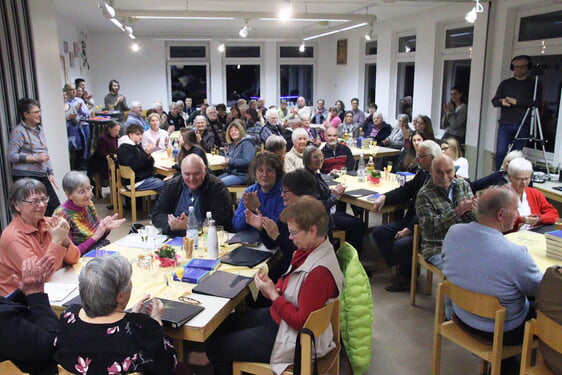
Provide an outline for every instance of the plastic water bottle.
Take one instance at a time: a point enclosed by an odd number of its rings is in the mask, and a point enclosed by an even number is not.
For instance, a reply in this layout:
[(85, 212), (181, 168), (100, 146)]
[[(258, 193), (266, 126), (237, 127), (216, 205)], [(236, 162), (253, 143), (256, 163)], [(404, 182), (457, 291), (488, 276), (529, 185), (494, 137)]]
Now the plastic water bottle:
[(209, 223), (207, 237), (207, 243), (206, 243), (208, 251), (208, 257), (212, 259), (217, 259), (218, 257), (218, 240), (217, 231), (215, 223), (215, 220), (211, 219), (210, 218)]
[(359, 183), (360, 182), (364, 182), (366, 174), (364, 156), (362, 152), (360, 155), (360, 157), (358, 163), (357, 175)]
[(189, 211), (187, 221), (186, 236), (187, 236), (194, 239), (194, 249), (197, 250), (198, 248), (199, 223), (195, 215), (194, 208), (192, 205), (190, 208), (189, 206)]

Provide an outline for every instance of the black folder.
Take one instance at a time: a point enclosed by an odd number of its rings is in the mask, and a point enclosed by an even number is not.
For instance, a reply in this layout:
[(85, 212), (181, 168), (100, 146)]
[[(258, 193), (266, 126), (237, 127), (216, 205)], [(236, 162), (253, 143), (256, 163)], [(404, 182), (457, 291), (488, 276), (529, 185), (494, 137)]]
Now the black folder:
[[(200, 305), (196, 305), (182, 302), (159, 298), (162, 302), (164, 304), (164, 308), (162, 316), (162, 321), (164, 325), (169, 327), (176, 328), (183, 326), (187, 322), (204, 310), (204, 307)], [(146, 301), (145, 305), (151, 302), (150, 301)]]
[(236, 296), (247, 286), (252, 282), (253, 278), (246, 277), (223, 271), (216, 271), (198, 284), (191, 292), (196, 293), (232, 299)]
[(236, 233), (228, 242), (230, 244), (234, 244), (238, 243), (245, 244), (251, 246), (257, 246), (261, 243), (261, 239), (259, 234), (256, 230), (253, 229), (249, 230), (244, 230)]
[(235, 249), (229, 253), (222, 256), (220, 259), (222, 263), (231, 264), (231, 265), (253, 267), (269, 258), (273, 254), (270, 252), (257, 250), (242, 246)]
[(354, 189), (356, 190), (347, 191), (343, 194), (348, 195), (356, 198), (360, 197), (373, 194), (374, 193), (376, 193), (376, 191), (374, 191), (366, 189)]

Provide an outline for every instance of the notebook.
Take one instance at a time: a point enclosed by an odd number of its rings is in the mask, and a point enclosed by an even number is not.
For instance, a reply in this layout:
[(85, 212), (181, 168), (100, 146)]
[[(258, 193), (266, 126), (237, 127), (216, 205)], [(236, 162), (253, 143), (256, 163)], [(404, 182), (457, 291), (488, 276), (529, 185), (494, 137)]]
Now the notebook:
[(94, 249), (83, 255), (83, 257), (99, 257), (114, 254), (118, 252), (116, 251), (106, 250), (102, 249)]
[[(184, 282), (195, 284), (197, 284), (202, 280), (209, 275), (209, 270), (204, 269), (200, 268), (194, 268), (186, 267), (184, 271), (184, 274), (181, 281)], [(176, 281), (180, 281), (175, 272), (172, 278)]]
[(220, 258), (221, 262), (237, 266), (246, 266), (251, 268), (261, 263), (270, 257), (273, 254), (270, 252), (257, 250), (246, 247), (238, 247), (229, 253), (224, 255)]
[(193, 288), (192, 292), (202, 294), (232, 299), (236, 296), (246, 287), (252, 282), (253, 278), (242, 276), (227, 272), (220, 271), (216, 271)]
[(220, 264), (220, 260), (216, 259), (209, 259), (193, 258), (187, 263), (186, 268), (197, 268), (207, 270), (213, 270), (217, 268)]
[(377, 192), (371, 190), (365, 189), (356, 189), (354, 190), (346, 191), (345, 194), (356, 198), (372, 194)]
[[(182, 302), (159, 298), (162, 302), (164, 304), (164, 308), (162, 316), (162, 321), (164, 326), (168, 326), (173, 328), (177, 328), (183, 326), (184, 324), (204, 310), (204, 307), (200, 305), (196, 305)], [(151, 302), (147, 301), (144, 306)]]

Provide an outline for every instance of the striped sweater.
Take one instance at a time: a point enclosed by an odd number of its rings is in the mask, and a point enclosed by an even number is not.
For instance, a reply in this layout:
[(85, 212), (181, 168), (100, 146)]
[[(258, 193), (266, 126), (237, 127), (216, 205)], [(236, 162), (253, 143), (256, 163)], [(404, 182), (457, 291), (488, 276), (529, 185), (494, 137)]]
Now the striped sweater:
[(99, 224), (99, 221), (94, 204), (92, 202), (86, 207), (81, 207), (74, 204), (71, 200), (67, 200), (53, 212), (53, 216), (59, 216), (65, 218), (70, 225), (69, 236), (71, 240), (79, 249), (82, 255), (86, 253), (96, 242), (92, 237), (96, 230)]

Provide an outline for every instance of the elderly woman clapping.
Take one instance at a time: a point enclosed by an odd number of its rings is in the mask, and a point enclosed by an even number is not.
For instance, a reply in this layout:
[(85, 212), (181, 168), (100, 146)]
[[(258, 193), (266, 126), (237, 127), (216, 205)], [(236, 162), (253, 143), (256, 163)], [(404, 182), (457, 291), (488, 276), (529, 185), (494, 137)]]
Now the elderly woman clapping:
[(175, 351), (169, 339), (165, 337), (161, 319), (163, 308), (161, 300), (153, 299), (147, 303), (149, 296), (136, 303), (129, 314), (125, 310), (131, 296), (132, 284), (131, 280), (132, 268), (128, 260), (120, 255), (115, 254), (107, 256), (95, 258), (88, 262), (80, 272), (79, 281), (79, 289), (82, 306), (73, 304), (62, 313), (59, 323), (59, 333), (55, 342), (56, 350), (54, 357), (56, 361), (69, 371), (82, 374), (116, 374), (132, 372), (141, 372), (145, 375), (152, 374), (172, 374), (176, 362)]
[(6, 296), (15, 290), (17, 286), (14, 282), (12, 274), (21, 279), (22, 271), (22, 262), (27, 258), (40, 259), (46, 255), (53, 257), (55, 271), (65, 264), (74, 264), (80, 259), (80, 252), (68, 237), (69, 225), (65, 220), (58, 217), (44, 217), (49, 199), (45, 186), (39, 181), (33, 179), (25, 178), (14, 182), (9, 194), (9, 201), (10, 211), (14, 216), (12, 220), (2, 233), (0, 239), (0, 295)]
[(285, 173), (293, 171), (300, 168), (304, 168), (303, 159), (303, 152), (309, 141), (309, 136), (305, 129), (301, 128), (298, 128), (293, 131), (291, 138), (292, 138), (293, 146), (290, 151), (286, 153), (285, 158), (284, 165), (284, 169)]
[(85, 254), (90, 249), (104, 245), (108, 243), (105, 239), (112, 229), (119, 227), (126, 219), (118, 219), (118, 215), (108, 216), (101, 220), (98, 218), (95, 207), (92, 201), (92, 188), (88, 177), (81, 173), (76, 171), (70, 171), (63, 177), (63, 188), (68, 200), (56, 209), (53, 216), (59, 216), (63, 218), (69, 223), (70, 227), (69, 235), (73, 243), (77, 245), (81, 254)]
[(539, 190), (529, 187), (533, 172), (532, 163), (524, 158), (517, 158), (508, 163), (508, 175), (509, 183), (516, 193), (518, 197), (519, 205), (518, 210), (519, 216), (514, 225), (514, 230), (518, 230), (522, 223), (532, 227), (544, 224), (552, 224), (560, 216), (557, 210), (550, 204)]

